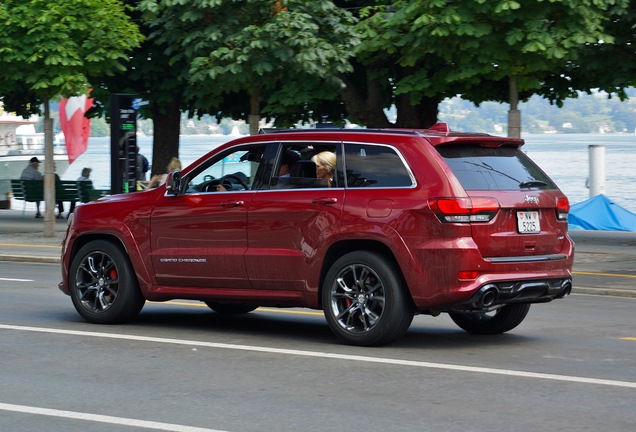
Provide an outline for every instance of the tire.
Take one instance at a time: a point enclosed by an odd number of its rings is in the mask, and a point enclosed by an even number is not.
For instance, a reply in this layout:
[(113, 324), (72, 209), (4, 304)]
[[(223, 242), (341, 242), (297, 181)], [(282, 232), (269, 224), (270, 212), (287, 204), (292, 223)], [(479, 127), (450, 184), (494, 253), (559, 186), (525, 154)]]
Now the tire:
[(121, 248), (111, 242), (104, 240), (94, 240), (83, 246), (75, 256), (70, 267), (69, 278), (70, 294), (74, 305), (79, 314), (88, 322), (100, 324), (113, 324), (129, 321), (136, 317), (143, 307), (145, 300), (140, 291), (134, 271), (128, 257)]
[(511, 304), (498, 309), (492, 314), (484, 312), (449, 312), (450, 318), (461, 328), (469, 333), (478, 334), (500, 334), (511, 330), (519, 325), (525, 318), (530, 308), (530, 304)]
[(396, 266), (385, 257), (376, 253), (365, 251), (356, 251), (343, 256), (335, 262), (327, 272), (322, 291), (322, 303), (326, 320), (334, 334), (347, 344), (361, 346), (376, 346), (389, 343), (403, 336), (409, 328), (414, 316), (414, 306), (412, 300), (408, 294), (402, 277)]
[(236, 315), (245, 314), (251, 312), (259, 307), (257, 306), (240, 303), (236, 304), (230, 303), (222, 303), (210, 301), (205, 303), (208, 307), (214, 311), (219, 314), (226, 315)]

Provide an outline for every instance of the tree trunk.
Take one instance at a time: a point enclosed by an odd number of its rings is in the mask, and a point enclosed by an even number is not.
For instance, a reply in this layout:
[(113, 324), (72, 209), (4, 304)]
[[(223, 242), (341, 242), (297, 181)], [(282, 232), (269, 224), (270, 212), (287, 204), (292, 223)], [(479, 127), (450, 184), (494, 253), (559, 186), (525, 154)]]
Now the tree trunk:
[(418, 104), (413, 105), (409, 94), (396, 95), (397, 118), (395, 123), (391, 123), (385, 112), (385, 108), (387, 100), (386, 90), (379, 79), (371, 78), (366, 74), (366, 83), (354, 82), (352, 75), (340, 76), (346, 86), (340, 92), (340, 96), (346, 107), (348, 114), (357, 122), (371, 128), (425, 128), (429, 127), (437, 122), (438, 108), (441, 99), (423, 97)]
[(510, 109), (508, 115), (508, 137), (517, 138), (521, 138), (521, 114), (518, 109), (518, 105), (519, 95), (516, 77), (511, 75), (509, 78), (509, 101)]
[(411, 104), (411, 96), (407, 94), (397, 95), (396, 109), (397, 107), (397, 120), (395, 126), (399, 128), (414, 128), (419, 129), (424, 128), (428, 128), (435, 124), (438, 120), (439, 106), (441, 102), (441, 98), (422, 97), (420, 101), (415, 105)]
[(255, 85), (250, 94), (250, 111), (248, 116), (248, 120), (249, 128), (250, 135), (257, 135), (259, 132), (260, 120), (261, 118), (260, 113), (260, 109), (261, 85)]
[(363, 95), (363, 91), (359, 89), (355, 82), (348, 76), (340, 76), (345, 84), (344, 88), (340, 90), (340, 96), (346, 108), (349, 115), (354, 121), (371, 128), (388, 128), (394, 126), (388, 119), (384, 111), (385, 102), (383, 96), (383, 92), (379, 81), (375, 79), (366, 78), (366, 95)]
[(162, 174), (166, 172), (168, 163), (172, 157), (179, 157), (179, 141), (181, 112), (178, 100), (159, 106), (155, 104), (152, 105), (153, 126), (154, 130), (153, 145), (153, 155), (152, 160), (151, 175)]
[(49, 98), (44, 101), (44, 124), (45, 152), (44, 175), (44, 204), (45, 208), (44, 215), (44, 224), (43, 235), (46, 237), (55, 237), (55, 169), (53, 145), (53, 120), (50, 114)]

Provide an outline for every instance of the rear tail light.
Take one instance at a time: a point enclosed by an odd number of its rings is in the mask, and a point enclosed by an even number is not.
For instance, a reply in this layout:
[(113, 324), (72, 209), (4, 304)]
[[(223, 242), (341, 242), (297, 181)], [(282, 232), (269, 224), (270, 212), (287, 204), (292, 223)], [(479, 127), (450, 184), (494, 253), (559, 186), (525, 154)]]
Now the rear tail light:
[(557, 199), (557, 206), (556, 210), (557, 214), (557, 219), (562, 221), (567, 220), (567, 218), (570, 208), (569, 201), (567, 197), (561, 197)]
[(474, 280), (479, 276), (479, 272), (475, 271), (459, 271), (458, 274), (458, 279), (460, 280), (469, 281)]
[(428, 201), (429, 206), (442, 222), (456, 223), (479, 222), (488, 222), (493, 219), (500, 208), (498, 201), (496, 199), (487, 197), (466, 197), (464, 198), (435, 198)]

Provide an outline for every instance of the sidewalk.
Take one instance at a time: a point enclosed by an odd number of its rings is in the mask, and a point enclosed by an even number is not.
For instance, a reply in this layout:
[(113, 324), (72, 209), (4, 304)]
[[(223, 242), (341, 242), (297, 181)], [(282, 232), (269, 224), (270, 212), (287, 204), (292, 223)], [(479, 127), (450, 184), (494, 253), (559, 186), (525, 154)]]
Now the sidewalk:
[[(576, 248), (574, 270), (574, 293), (582, 293), (619, 296), (636, 298), (636, 232), (620, 232), (573, 230), (569, 234), (575, 242)], [(34, 212), (27, 209), (23, 216), (22, 210), (0, 210), (0, 261), (52, 263), (60, 263), (61, 246), (66, 230), (66, 219), (55, 219), (55, 237), (43, 237), (44, 219), (34, 219)], [(590, 276), (590, 272), (599, 279), (591, 287), (589, 281), (586, 286), (577, 285), (577, 274)], [(608, 279), (608, 275), (616, 275), (616, 278)], [(612, 283), (616, 279), (619, 283)]]
[(44, 226), (44, 219), (34, 219), (35, 211), (27, 209), (23, 214), (22, 210), (10, 210), (0, 210), (0, 261), (21, 261), (47, 263), (60, 263), (61, 245), (66, 231), (67, 219), (55, 219), (55, 237), (47, 237), (43, 236)]

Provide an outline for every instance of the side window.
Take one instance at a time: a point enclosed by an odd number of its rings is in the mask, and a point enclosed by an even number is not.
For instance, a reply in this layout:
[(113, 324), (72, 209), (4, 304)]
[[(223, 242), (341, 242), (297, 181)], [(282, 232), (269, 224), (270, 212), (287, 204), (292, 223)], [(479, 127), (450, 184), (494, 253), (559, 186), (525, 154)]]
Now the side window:
[(265, 145), (252, 145), (227, 150), (220, 155), (216, 156), (195, 169), (193, 172), (188, 175), (186, 193), (193, 193), (227, 191), (233, 191), (252, 190), (257, 172), (260, 166), (265, 147)]
[(281, 144), (274, 166), (275, 175), (272, 176), (271, 189), (321, 188), (328, 187), (339, 187), (336, 172), (336, 154), (337, 144), (317, 142), (315, 143), (287, 143)]
[(362, 187), (407, 187), (413, 185), (413, 179), (399, 154), (392, 147), (374, 144), (361, 144), (345, 143), (345, 155), (346, 177), (347, 187), (353, 188)]

